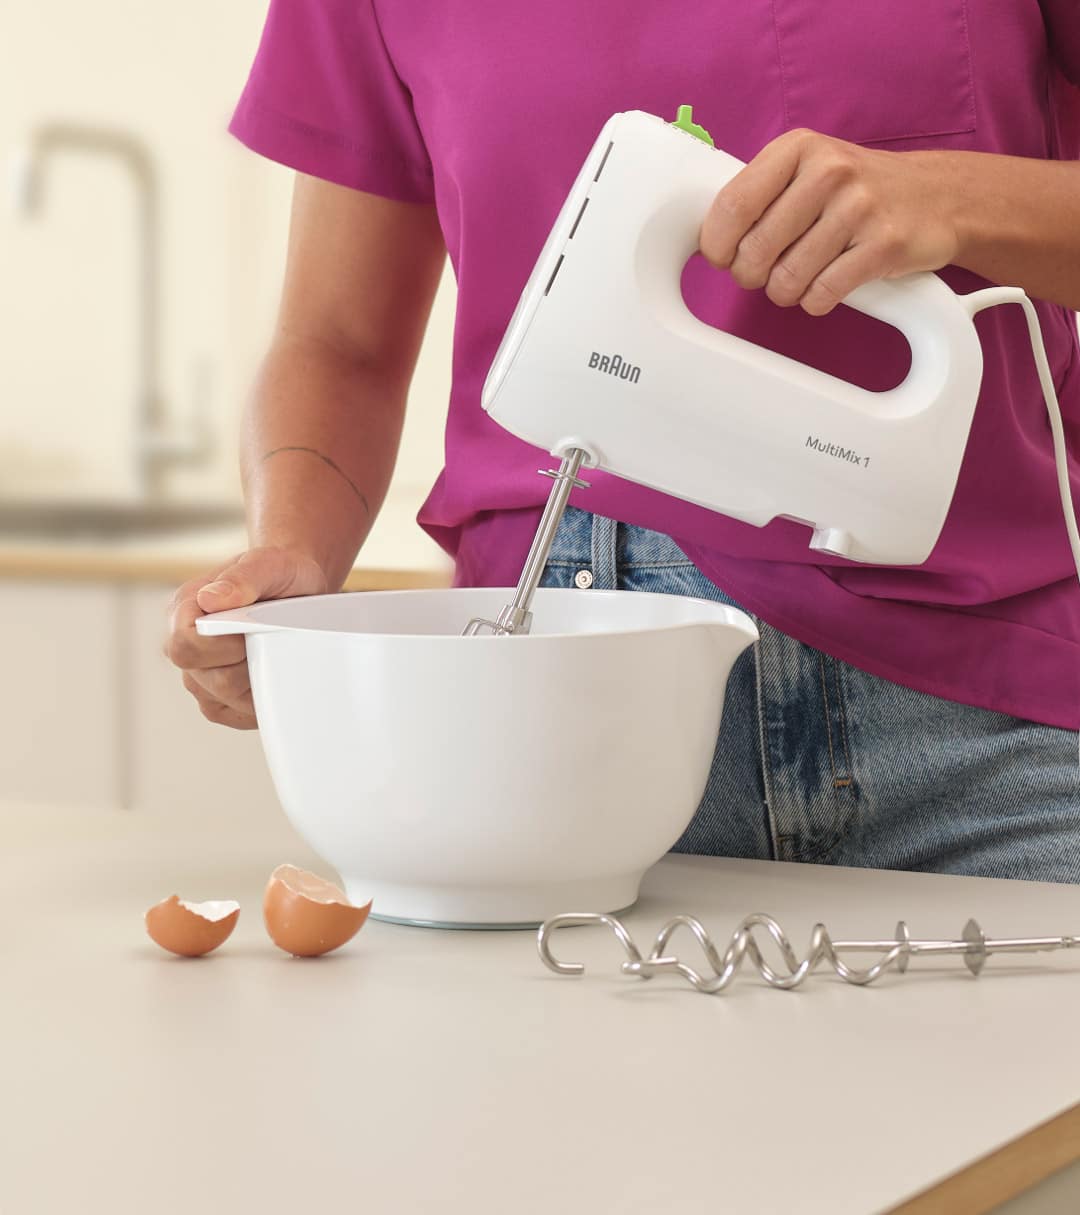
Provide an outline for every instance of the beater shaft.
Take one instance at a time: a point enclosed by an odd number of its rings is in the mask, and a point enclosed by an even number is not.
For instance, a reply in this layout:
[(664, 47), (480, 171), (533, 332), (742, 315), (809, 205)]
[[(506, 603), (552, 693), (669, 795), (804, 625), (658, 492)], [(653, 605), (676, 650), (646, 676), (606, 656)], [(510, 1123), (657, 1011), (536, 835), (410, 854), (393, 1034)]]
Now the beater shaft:
[(496, 635), (528, 634), (532, 621), (531, 603), (547, 562), (556, 532), (564, 514), (570, 492), (574, 488), (589, 488), (588, 483), (576, 477), (586, 456), (586, 451), (571, 447), (563, 458), (559, 470), (538, 470), (540, 474), (552, 478), (554, 482), (539, 525), (520, 577), (513, 601), (504, 606), (495, 621), (477, 617), (470, 620), (462, 634), (468, 636), (477, 635), (483, 628), (488, 628)]

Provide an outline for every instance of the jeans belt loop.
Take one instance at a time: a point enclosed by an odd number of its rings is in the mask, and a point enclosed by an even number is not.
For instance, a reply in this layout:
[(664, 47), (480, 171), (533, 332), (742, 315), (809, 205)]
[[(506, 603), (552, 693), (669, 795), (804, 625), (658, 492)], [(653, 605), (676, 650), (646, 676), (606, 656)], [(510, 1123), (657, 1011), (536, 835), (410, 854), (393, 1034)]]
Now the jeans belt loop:
[(594, 589), (612, 590), (617, 588), (616, 552), (617, 538), (617, 521), (593, 514), (591, 541), (591, 563)]

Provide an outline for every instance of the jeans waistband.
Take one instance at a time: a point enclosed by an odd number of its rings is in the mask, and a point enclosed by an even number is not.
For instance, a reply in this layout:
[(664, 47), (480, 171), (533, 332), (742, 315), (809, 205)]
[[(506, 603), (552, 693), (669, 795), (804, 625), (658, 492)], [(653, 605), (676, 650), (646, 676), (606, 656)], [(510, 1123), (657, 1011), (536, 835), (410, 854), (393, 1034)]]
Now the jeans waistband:
[(573, 506), (568, 506), (556, 532), (548, 564), (588, 566), (593, 576), (593, 585), (598, 589), (616, 589), (617, 569), (638, 566), (687, 566), (692, 564), (674, 541), (662, 533), (633, 525), (621, 523)]

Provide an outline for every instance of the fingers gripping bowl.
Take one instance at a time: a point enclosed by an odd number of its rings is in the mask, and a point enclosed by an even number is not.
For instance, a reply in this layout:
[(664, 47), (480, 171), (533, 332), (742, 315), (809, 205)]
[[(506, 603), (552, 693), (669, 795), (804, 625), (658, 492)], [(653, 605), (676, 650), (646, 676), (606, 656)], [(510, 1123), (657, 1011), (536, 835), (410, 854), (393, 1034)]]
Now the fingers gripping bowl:
[(569, 908), (613, 911), (634, 903), (643, 873), (675, 843), (692, 817), (707, 782), (731, 666), (758, 634), (751, 617), (723, 604), (663, 594), (545, 589), (536, 592), (532, 633), (516, 637), (461, 637), (463, 621), (499, 611), (506, 588), (332, 594), (268, 601), (198, 619), (200, 634), (245, 634), (254, 703), (267, 763), (285, 814), (311, 847), (338, 870), (352, 902), (374, 901), (373, 917), (452, 926), (530, 926)]

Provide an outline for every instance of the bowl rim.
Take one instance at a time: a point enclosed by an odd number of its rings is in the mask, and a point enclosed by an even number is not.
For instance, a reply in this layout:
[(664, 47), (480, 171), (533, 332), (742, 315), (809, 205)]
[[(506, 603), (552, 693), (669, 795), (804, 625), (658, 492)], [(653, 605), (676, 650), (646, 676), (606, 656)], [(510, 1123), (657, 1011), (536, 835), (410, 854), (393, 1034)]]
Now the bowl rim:
[[(208, 614), (196, 619), (196, 629), (204, 621), (223, 621), (249, 622), (254, 626), (247, 635), (271, 633), (303, 633), (334, 637), (434, 643), (503, 641), (506, 635), (482, 634), (368, 632), (291, 624), (278, 624), (262, 617), (281, 606), (356, 596), (386, 598), (426, 596), (465, 596), (479, 592), (494, 596), (503, 593), (506, 602), (512, 600), (516, 587), (450, 587), (369, 591), (339, 591), (318, 595), (286, 597), (259, 601), (246, 607)], [(680, 620), (665, 624), (580, 632), (534, 633), (519, 635), (514, 639), (535, 645), (546, 642), (586, 641), (598, 638), (652, 635), (724, 624), (745, 635), (748, 644), (761, 636), (754, 617), (745, 610), (698, 596), (675, 595), (665, 592), (547, 587), (537, 589), (535, 596), (588, 596), (612, 601), (627, 597), (672, 600), (688, 605), (699, 605), (713, 615), (713, 619)]]

